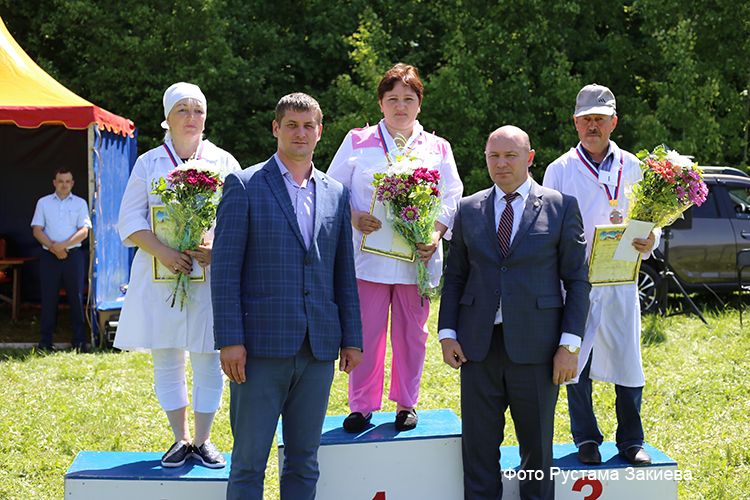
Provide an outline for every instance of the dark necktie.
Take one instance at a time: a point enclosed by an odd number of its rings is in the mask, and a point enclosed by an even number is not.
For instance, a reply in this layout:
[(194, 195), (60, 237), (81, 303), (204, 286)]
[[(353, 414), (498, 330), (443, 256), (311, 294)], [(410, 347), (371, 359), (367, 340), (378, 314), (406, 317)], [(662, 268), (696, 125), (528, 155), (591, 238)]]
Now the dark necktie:
[(501, 215), (497, 231), (497, 236), (502, 257), (507, 257), (510, 245), (513, 226), (514, 212), (512, 205), (513, 200), (520, 195), (516, 192), (504, 195), (506, 203), (506, 207)]

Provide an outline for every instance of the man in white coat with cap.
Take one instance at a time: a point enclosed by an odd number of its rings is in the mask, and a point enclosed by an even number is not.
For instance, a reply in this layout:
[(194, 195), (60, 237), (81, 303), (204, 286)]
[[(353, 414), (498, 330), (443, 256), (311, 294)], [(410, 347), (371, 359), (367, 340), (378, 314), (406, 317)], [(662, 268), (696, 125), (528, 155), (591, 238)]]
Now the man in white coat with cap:
[[(649, 464), (652, 460), (643, 448), (644, 435), (640, 414), (643, 387), (645, 383), (640, 350), (640, 308), (637, 284), (592, 287), (590, 308), (578, 363), (578, 382), (567, 386), (567, 391), (572, 433), (580, 461), (587, 464), (601, 464), (600, 446), (604, 438), (598, 427), (592, 404), (592, 379), (615, 384), (617, 421), (616, 442), (620, 455), (633, 465)], [(619, 148), (610, 137), (618, 122), (615, 97), (608, 87), (590, 83), (578, 92), (573, 120), (581, 142), (548, 166), (542, 185), (576, 197), (582, 214), (589, 258), (595, 225), (621, 224), (629, 211), (626, 194), (642, 177), (639, 161), (634, 155)], [(647, 258), (657, 240), (653, 232), (645, 239), (633, 239), (632, 246)]]

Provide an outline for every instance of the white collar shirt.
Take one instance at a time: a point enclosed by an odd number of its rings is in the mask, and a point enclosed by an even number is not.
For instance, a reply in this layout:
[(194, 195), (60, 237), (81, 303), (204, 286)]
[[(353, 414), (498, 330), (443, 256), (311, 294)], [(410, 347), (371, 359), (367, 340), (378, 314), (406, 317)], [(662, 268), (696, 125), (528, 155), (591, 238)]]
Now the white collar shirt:
[[(388, 151), (396, 152), (396, 145), (382, 120), (378, 124), (360, 129), (353, 129), (346, 136), (326, 173), (343, 184), (350, 190), (352, 210), (370, 212), (374, 193), (373, 174), (386, 172), (388, 164), (380, 137), (381, 131)], [(441, 210), (437, 220), (449, 228), (444, 237), (450, 240), (450, 232), (458, 203), (463, 192), (463, 185), (460, 179), (450, 145), (446, 140), (428, 132), (417, 122), (411, 135), (407, 140), (405, 149), (411, 149), (411, 155), (417, 158), (425, 168), (438, 170), (440, 174)], [(416, 284), (416, 266), (414, 262), (409, 262), (362, 251), (361, 246), (363, 234), (354, 227), (353, 232), (356, 274), (358, 279), (387, 284)], [(427, 264), (431, 286), (438, 286), (442, 273), (442, 244)]]

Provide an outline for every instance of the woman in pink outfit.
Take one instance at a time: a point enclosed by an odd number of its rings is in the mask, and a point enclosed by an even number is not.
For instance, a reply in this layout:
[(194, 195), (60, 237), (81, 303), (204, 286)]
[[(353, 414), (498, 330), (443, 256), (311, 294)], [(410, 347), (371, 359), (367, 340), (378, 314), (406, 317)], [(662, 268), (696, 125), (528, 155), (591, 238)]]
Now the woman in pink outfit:
[(374, 174), (385, 172), (396, 153), (416, 157), (422, 166), (440, 171), (441, 212), (435, 225), (431, 243), (418, 245), (416, 257), (427, 263), (431, 284), (436, 287), (440, 282), (443, 255), (441, 240), (449, 236), (458, 201), (464, 191), (450, 146), (446, 140), (425, 131), (417, 119), (423, 100), (423, 84), (415, 67), (399, 63), (387, 71), (378, 85), (378, 98), (383, 117), (376, 125), (349, 131), (326, 173), (350, 188), (355, 259), (363, 327), (364, 354), (362, 363), (350, 374), (349, 391), (350, 415), (344, 420), (344, 428), (350, 432), (360, 432), (368, 426), (373, 412), (381, 409), (384, 381), (386, 340), (389, 312), (391, 320), (392, 367), (389, 398), (397, 404), (396, 429), (400, 431), (413, 429), (417, 424), (416, 409), (426, 349), (429, 300), (421, 298), (417, 289), (416, 262), (409, 262), (360, 250), (363, 237), (381, 229), (383, 222), (370, 213), (374, 189), (372, 183)]

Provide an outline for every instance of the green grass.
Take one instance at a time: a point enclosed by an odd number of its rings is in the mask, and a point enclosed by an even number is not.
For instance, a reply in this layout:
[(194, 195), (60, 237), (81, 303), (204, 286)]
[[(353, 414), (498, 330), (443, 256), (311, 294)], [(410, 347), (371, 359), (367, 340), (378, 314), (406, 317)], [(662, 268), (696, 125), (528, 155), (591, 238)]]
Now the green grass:
[[(166, 421), (153, 394), (150, 356), (146, 354), (103, 352), (86, 355), (62, 352), (41, 356), (27, 351), (0, 351), (0, 499), (63, 499), (63, 475), (79, 450), (164, 451), (173, 441)], [(677, 460), (681, 471), (691, 471), (692, 480), (679, 482), (680, 498), (737, 499), (750, 497), (750, 448), (745, 444), (750, 432), (750, 363), (746, 360), (750, 347), (750, 324), (740, 329), (737, 312), (731, 308), (726, 312), (706, 312), (709, 328), (693, 317), (645, 318), (643, 355), (647, 380), (642, 411), (647, 441)], [(436, 335), (430, 337), (422, 388), (420, 408), (448, 408), (460, 414), (458, 373), (442, 363)], [(595, 388), (595, 408), (606, 440), (615, 439), (614, 392), (611, 385), (596, 383)], [(228, 420), (228, 390), (214, 425), (213, 441), (223, 450), (230, 450), (232, 442)], [(345, 376), (336, 373), (328, 414), (347, 414)], [(561, 391), (557, 411), (555, 442), (570, 442), (565, 390)], [(275, 448), (270, 453), (266, 485), (266, 498), (278, 498), (278, 478)], [(505, 444), (516, 444), (509, 418)], [(9, 324), (6, 311), (0, 309), (0, 330)], [(384, 411), (394, 411), (394, 403), (385, 402)], [(435, 333), (435, 316), (433, 312), (430, 331)]]

